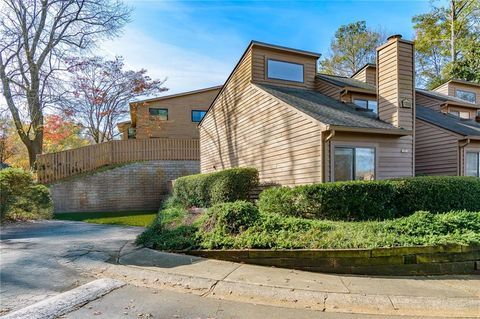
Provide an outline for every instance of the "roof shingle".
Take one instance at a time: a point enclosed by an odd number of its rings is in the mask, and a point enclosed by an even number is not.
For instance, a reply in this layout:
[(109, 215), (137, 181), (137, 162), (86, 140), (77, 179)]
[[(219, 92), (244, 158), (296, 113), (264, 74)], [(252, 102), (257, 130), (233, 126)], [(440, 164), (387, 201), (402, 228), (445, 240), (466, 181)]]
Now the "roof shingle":
[(343, 87), (352, 87), (361, 89), (371, 91), (372, 94), (376, 94), (376, 88), (375, 86), (355, 79), (344, 77), (332, 75), (321, 74), (317, 74), (317, 78), (319, 78), (338, 86)]
[(444, 113), (439, 112), (427, 107), (422, 106), (417, 104), (416, 109), (416, 117), (419, 119), (432, 124), (464, 136), (480, 136), (480, 123), (473, 120), (462, 119), (456, 116), (450, 114)]
[(355, 104), (343, 103), (322, 94), (316, 91), (306, 89), (260, 84), (256, 83), (255, 85), (279, 99), (316, 119), (322, 123), (329, 125), (338, 126), (363, 128), (372, 129), (392, 129), (399, 130), (395, 126), (380, 120), (371, 112), (361, 111), (357, 110)]

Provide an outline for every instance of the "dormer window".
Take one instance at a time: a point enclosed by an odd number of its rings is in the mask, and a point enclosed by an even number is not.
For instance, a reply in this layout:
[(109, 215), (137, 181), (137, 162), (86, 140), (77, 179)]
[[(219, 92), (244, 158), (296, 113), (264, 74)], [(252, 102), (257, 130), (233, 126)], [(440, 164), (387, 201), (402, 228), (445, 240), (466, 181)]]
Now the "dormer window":
[(476, 103), (476, 94), (473, 92), (468, 91), (460, 90), (457, 89), (455, 92), (456, 97), (469, 102), (472, 103)]
[(267, 62), (267, 76), (269, 79), (290, 81), (304, 83), (304, 65), (302, 64), (295, 63), (283, 61), (268, 59)]
[(378, 109), (377, 102), (378, 101), (374, 100), (355, 99), (354, 98), (353, 103), (356, 105), (361, 108), (363, 108), (371, 111), (375, 113), (376, 114), (378, 114)]

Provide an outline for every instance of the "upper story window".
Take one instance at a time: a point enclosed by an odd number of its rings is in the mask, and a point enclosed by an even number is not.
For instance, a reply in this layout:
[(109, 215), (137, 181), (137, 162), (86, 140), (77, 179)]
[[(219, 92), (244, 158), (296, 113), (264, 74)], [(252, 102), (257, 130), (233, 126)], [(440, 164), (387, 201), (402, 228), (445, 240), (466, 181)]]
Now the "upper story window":
[(267, 61), (267, 76), (269, 79), (282, 80), (304, 83), (304, 65), (300, 64), (269, 59)]
[(377, 101), (375, 100), (368, 100), (358, 99), (354, 99), (353, 103), (359, 107), (370, 110), (376, 114), (378, 114), (378, 110)]
[(473, 92), (461, 90), (456, 89), (455, 92), (456, 97), (472, 103), (476, 103), (476, 94)]
[(480, 152), (467, 152), (466, 155), (466, 175), (469, 176), (480, 177)]
[(464, 119), (470, 119), (470, 113), (466, 111), (449, 111), (450, 114)]
[(149, 114), (152, 116), (154, 116), (160, 120), (167, 121), (168, 119), (168, 109), (160, 108), (149, 108)]
[(375, 149), (368, 147), (335, 147), (334, 152), (334, 180), (337, 181), (360, 180), (375, 180)]
[(192, 122), (194, 122), (198, 123), (202, 120), (206, 113), (206, 111), (200, 110), (192, 110), (191, 112), (191, 116)]

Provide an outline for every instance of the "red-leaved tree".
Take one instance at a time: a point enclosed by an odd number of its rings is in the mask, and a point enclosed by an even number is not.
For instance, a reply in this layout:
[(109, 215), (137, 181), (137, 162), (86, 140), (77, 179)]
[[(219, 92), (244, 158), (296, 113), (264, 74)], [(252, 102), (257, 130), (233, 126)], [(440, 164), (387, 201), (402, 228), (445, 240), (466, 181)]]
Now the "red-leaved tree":
[(91, 58), (73, 58), (68, 61), (69, 66), (68, 70), (71, 74), (70, 85), (70, 96), (61, 104), (65, 114), (74, 118), (82, 127), (87, 135), (96, 143), (100, 143), (111, 140), (119, 133), (115, 129), (117, 123), (129, 112), (128, 101), (142, 95), (151, 95), (168, 90), (163, 85), (166, 80), (154, 80), (145, 74), (148, 72), (144, 69), (138, 71), (124, 70), (123, 57), (117, 57), (113, 60), (105, 60), (101, 57), (93, 57)]

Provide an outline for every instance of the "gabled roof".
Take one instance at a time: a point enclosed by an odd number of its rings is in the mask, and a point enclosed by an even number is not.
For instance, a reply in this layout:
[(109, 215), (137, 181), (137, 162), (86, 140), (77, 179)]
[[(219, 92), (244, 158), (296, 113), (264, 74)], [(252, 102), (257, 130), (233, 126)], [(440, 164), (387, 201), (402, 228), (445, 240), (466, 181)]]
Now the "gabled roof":
[(435, 89), (436, 89), (449, 83), (459, 83), (463, 84), (476, 86), (480, 86), (480, 83), (473, 82), (459, 79), (452, 79), (434, 88)]
[(416, 88), (416, 92), (432, 98), (442, 100), (451, 104), (453, 104), (474, 108), (480, 108), (480, 105), (469, 102), (456, 97), (447, 95), (434, 91), (430, 91), (422, 89)]
[(378, 130), (389, 130), (393, 133), (401, 134), (400, 131), (406, 134), (410, 133), (378, 119), (374, 113), (365, 111), (359, 111), (354, 104), (344, 103), (324, 95), (316, 91), (305, 89), (255, 83), (255, 85), (270, 94), (287, 104), (306, 114), (324, 124), (337, 127), (356, 128)]
[(480, 137), (480, 124), (474, 120), (468, 119), (462, 119), (456, 116), (450, 114), (444, 113), (439, 112), (427, 107), (416, 104), (416, 117), (419, 119), (432, 124), (453, 132), (465, 136), (473, 136)]
[(183, 96), (194, 94), (211, 91), (214, 90), (218, 90), (222, 88), (222, 85), (217, 85), (219, 86), (215, 86), (196, 90), (177, 93), (175, 94), (166, 95), (155, 97), (130, 101), (129, 104), (133, 104), (151, 102), (167, 99)]
[(376, 88), (375, 86), (368, 83), (362, 82), (362, 81), (346, 77), (332, 75), (322, 74), (317, 74), (316, 77), (320, 79), (324, 80), (337, 86), (344, 87), (356, 88), (368, 91), (372, 93), (372, 94), (376, 94)]
[(369, 67), (374, 68), (376, 68), (376, 64), (372, 63), (366, 63), (366, 64), (356, 71), (351, 75), (352, 78), (357, 74), (363, 70)]
[(257, 46), (264, 47), (272, 49), (278, 49), (278, 50), (290, 52), (295, 53), (312, 56), (318, 58), (322, 55), (319, 53), (314, 52), (310, 51), (296, 49), (288, 47), (281, 46), (267, 43), (254, 40), (252, 40), (248, 48), (252, 46)]

